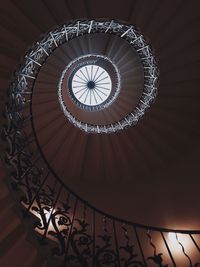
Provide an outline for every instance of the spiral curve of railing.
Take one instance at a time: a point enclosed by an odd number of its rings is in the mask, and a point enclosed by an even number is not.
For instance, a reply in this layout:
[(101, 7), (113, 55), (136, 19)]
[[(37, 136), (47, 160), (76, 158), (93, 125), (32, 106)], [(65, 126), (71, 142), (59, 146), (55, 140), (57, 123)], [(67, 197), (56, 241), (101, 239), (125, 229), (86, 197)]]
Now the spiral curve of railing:
[[(161, 267), (185, 265), (191, 267), (200, 267), (200, 230), (185, 230), (169, 229), (144, 225), (124, 220), (105, 213), (81, 198), (67, 186), (53, 170), (44, 155), (37, 138), (37, 134), (35, 130), (32, 109), (32, 99), (34, 83), (41, 67), (51, 52), (59, 46), (62, 42), (79, 35), (82, 29), (88, 33), (95, 31), (95, 20), (89, 21), (78, 21), (63, 25), (58, 29), (52, 30), (49, 38), (43, 37), (38, 41), (34, 45), (25, 55), (24, 62), (16, 72), (8, 92), (8, 101), (3, 115), (7, 121), (2, 132), (2, 138), (8, 145), (6, 150), (5, 161), (9, 168), (12, 188), (18, 196), (26, 215), (31, 216), (34, 221), (33, 227), (37, 234), (37, 238), (42, 246), (48, 245), (52, 255), (57, 261), (59, 267), (72, 266), (96, 267), (107, 266), (125, 267), (142, 266), (157, 266)], [(129, 116), (120, 123), (106, 127), (101, 127), (86, 125), (79, 122), (69, 113), (68, 118), (74, 125), (87, 132), (100, 133), (104, 134), (121, 130), (136, 123), (144, 113), (156, 96), (156, 90), (157, 72), (150, 48), (145, 46), (140, 37), (135, 36), (135, 42), (139, 41), (139, 50), (146, 53), (145, 66), (151, 72), (144, 96), (135, 114)], [(99, 22), (103, 31), (109, 32), (117, 22), (109, 21), (105, 23)], [(132, 27), (128, 25), (123, 30), (123, 37), (132, 33)], [(116, 33), (119, 28), (115, 27)]]

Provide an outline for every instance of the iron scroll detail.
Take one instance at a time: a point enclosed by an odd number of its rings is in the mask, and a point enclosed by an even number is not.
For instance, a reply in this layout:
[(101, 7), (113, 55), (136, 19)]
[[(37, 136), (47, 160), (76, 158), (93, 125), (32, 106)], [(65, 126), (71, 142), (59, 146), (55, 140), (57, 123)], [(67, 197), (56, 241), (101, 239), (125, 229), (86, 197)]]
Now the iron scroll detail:
[[(176, 235), (177, 239), (176, 245), (180, 248), (180, 257), (191, 267), (200, 267), (200, 247), (199, 243), (200, 237), (200, 230), (195, 231), (170, 229), (149, 226), (126, 221), (103, 212), (79, 197), (66, 186), (53, 171), (46, 161), (36, 142), (34, 129), (27, 134), (27, 127), (33, 125), (31, 109), (31, 104), (34, 84), (41, 67), (54, 49), (65, 42), (80, 35), (95, 32), (113, 33), (127, 40), (138, 52), (141, 57), (145, 71), (146, 81), (143, 94), (143, 100), (133, 114), (129, 114), (124, 121), (107, 127), (99, 127), (82, 124), (69, 114), (69, 120), (83, 131), (94, 133), (112, 133), (137, 123), (149, 106), (154, 101), (157, 91), (157, 71), (156, 63), (150, 48), (146, 43), (143, 37), (134, 26), (111, 21), (82, 20), (63, 25), (51, 31), (34, 44), (25, 56), (23, 64), (16, 72), (8, 93), (8, 102), (5, 109), (4, 116), (6, 121), (2, 133), (2, 138), (7, 145), (5, 157), (10, 173), (12, 187), (18, 197), (25, 215), (29, 214), (34, 220), (33, 227), (42, 246), (49, 246), (53, 258), (58, 259), (62, 267), (66, 267), (72, 262), (78, 266), (93, 267), (115, 266), (120, 267), (144, 267), (149, 266), (151, 261), (157, 267), (176, 266), (176, 253), (171, 246), (168, 234), (172, 233)], [(189, 240), (191, 244), (190, 252), (185, 243), (180, 241), (182, 236)], [(193, 260), (193, 250), (198, 256)], [(156, 238), (152, 242), (154, 234)]]

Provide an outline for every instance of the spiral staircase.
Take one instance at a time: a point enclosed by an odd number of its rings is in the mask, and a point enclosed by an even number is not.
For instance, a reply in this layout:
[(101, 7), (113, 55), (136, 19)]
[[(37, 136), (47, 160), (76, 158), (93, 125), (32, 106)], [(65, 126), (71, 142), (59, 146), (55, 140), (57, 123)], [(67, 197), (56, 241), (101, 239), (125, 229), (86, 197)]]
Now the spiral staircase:
[(12, 0), (0, 4), (1, 50), (1, 144), (1, 188), (0, 201), (1, 211), (0, 266), (17, 267), (49, 267), (82, 266), (86, 267), (115, 266), (121, 267), (150, 266), (183, 266), (200, 267), (199, 192), (198, 188), (200, 132), (198, 124), (200, 112), (199, 101), (199, 30), (200, 22), (198, 1), (133, 1), (66, 1), (18, 1)]

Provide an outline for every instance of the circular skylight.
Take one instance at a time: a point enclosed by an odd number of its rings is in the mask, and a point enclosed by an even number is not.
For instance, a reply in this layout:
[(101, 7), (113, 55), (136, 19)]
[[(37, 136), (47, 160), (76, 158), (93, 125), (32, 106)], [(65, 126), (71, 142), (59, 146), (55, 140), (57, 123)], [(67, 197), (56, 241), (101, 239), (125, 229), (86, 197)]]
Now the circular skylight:
[(110, 76), (106, 70), (100, 66), (91, 64), (92, 65), (87, 65), (80, 68), (75, 72), (71, 82), (73, 84), (71, 84), (73, 95), (81, 104), (89, 106), (96, 106), (101, 104), (105, 102), (109, 97), (111, 93), (112, 87), (112, 82)]
[(58, 89), (59, 100), (63, 109), (64, 113), (68, 116), (68, 107), (72, 104), (67, 101), (69, 95), (71, 102), (80, 108), (89, 111), (87, 112), (98, 111), (104, 109), (110, 106), (116, 99), (119, 93), (120, 89), (121, 82), (120, 78), (120, 74), (114, 62), (102, 55), (91, 54), (87, 54), (79, 57), (69, 63), (64, 70), (61, 76), (59, 84), (59, 91)]
[[(73, 23), (55, 31), (51, 31), (48, 37), (48, 47), (53, 51), (52, 47), (57, 49), (64, 43), (77, 39), (79, 46), (88, 47), (87, 53), (79, 50), (69, 64), (65, 66), (58, 82), (58, 99), (65, 116), (75, 126), (88, 133), (114, 133), (136, 124), (142, 118), (146, 111), (155, 100), (157, 94), (159, 70), (150, 44), (145, 39), (142, 33), (136, 29), (134, 25), (125, 24), (117, 21), (95, 20), (84, 20)], [(101, 41), (97, 41), (100, 34), (102, 38), (109, 35), (110, 39), (105, 46), (100, 47)], [(135, 53), (134, 58), (138, 64), (136, 67), (132, 66), (128, 58), (129, 52), (132, 56), (133, 49)], [(87, 42), (88, 35), (92, 36), (96, 36), (96, 42)], [(140, 97), (129, 90), (130, 86), (139, 93), (141, 87)], [(135, 76), (134, 83), (131, 82), (134, 74), (137, 69), (139, 76)], [(40, 48), (40, 53), (48, 54), (48, 51)], [(140, 64), (142, 68), (143, 79), (141, 79)], [(95, 74), (94, 69), (98, 70), (98, 75), (94, 77)], [(123, 48), (128, 44), (126, 51)], [(124, 45), (118, 45), (123, 41)], [(117, 37), (118, 41), (112, 37)], [(116, 51), (115, 56), (112, 51)], [(100, 78), (106, 78), (102, 81)], [(140, 88), (137, 91), (136, 87)]]

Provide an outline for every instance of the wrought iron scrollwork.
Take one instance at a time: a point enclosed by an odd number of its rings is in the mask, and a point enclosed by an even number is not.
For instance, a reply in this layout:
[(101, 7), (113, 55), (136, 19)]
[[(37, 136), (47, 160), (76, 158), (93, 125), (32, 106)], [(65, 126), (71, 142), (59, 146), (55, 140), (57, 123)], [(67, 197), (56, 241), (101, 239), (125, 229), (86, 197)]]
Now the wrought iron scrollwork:
[(96, 250), (95, 261), (97, 267), (110, 265), (113, 266), (118, 267), (118, 263), (117, 256), (116, 252), (112, 249), (112, 245), (111, 240), (112, 240), (112, 236), (107, 234), (103, 234), (105, 235), (99, 235), (99, 238), (103, 241), (103, 245), (101, 246), (96, 246)]
[(71, 263), (72, 262), (77, 264), (80, 266), (87, 267), (91, 266), (92, 252), (92, 248), (93, 240), (91, 234), (88, 233), (88, 230), (89, 224), (84, 221), (85, 220), (75, 219), (75, 222), (77, 222), (77, 226), (74, 226), (70, 238), (70, 243), (71, 251), (67, 257), (67, 262)]
[(47, 185), (44, 189), (43, 187), (39, 193), (38, 193), (36, 197), (35, 202), (31, 208), (32, 211), (36, 212), (36, 213), (40, 219), (39, 221), (35, 223), (35, 229), (42, 230), (45, 232), (49, 229), (48, 228), (49, 223), (48, 222), (50, 218), (49, 215), (50, 213), (52, 217), (52, 215), (51, 212), (53, 208), (56, 196), (56, 192), (55, 189)]
[[(152, 227), (125, 221), (100, 211), (82, 199), (63, 184), (53, 171), (49, 169), (37, 145), (30, 147), (35, 138), (32, 126), (32, 115), (30, 107), (32, 99), (33, 85), (40, 68), (47, 58), (56, 47), (79, 35), (100, 32), (113, 33), (126, 39), (137, 51), (142, 58), (145, 76), (145, 85), (142, 100), (136, 110), (121, 123), (105, 128), (87, 125), (87, 132), (114, 132), (122, 129), (130, 124), (135, 124), (155, 98), (157, 91), (157, 72), (156, 63), (149, 46), (146, 46), (143, 36), (132, 26), (123, 24), (113, 21), (106, 21), (82, 20), (63, 25), (51, 31), (37, 42), (33, 46), (26, 54), (24, 63), (15, 74), (15, 78), (12, 82), (8, 95), (8, 102), (4, 112), (6, 122), (2, 132), (2, 139), (7, 142), (5, 161), (8, 165), (12, 182), (12, 186), (26, 210), (34, 217), (34, 228), (38, 233), (43, 244), (51, 244), (51, 251), (53, 256), (62, 262), (62, 267), (67, 267), (71, 263), (86, 267), (103, 267), (107, 266), (118, 267), (147, 267), (150, 262), (159, 267), (176, 266), (176, 258), (167, 236), (170, 232), (175, 233), (183, 233), (191, 242), (190, 252), (185, 247), (184, 242), (177, 242), (176, 246), (181, 244), (184, 260), (192, 266), (196, 267), (200, 266), (200, 231), (185, 231)], [(165, 248), (164, 252), (152, 242), (150, 231), (146, 237), (146, 229), (161, 236), (159, 241)], [(72, 117), (68, 117), (72, 122), (86, 132), (86, 127)], [(149, 256), (149, 252), (144, 248), (149, 247), (149, 241), (154, 254)], [(32, 132), (25, 134), (30, 123)], [(113, 224), (127, 226), (119, 227), (114, 230)], [(136, 230), (128, 234), (128, 227)], [(194, 250), (197, 254), (196, 258), (192, 259)], [(77, 210), (77, 203), (81, 204), (79, 212)], [(124, 236), (125, 242), (120, 238), (120, 234)], [(65, 198), (70, 195), (70, 200)], [(103, 231), (102, 228), (102, 217), (103, 219)], [(60, 193), (62, 187), (62, 198)], [(135, 239), (133, 243), (131, 236)]]
[(65, 254), (66, 248), (66, 242), (69, 237), (69, 231), (72, 224), (70, 213), (70, 210), (71, 208), (68, 202), (68, 201), (60, 203), (60, 207), (56, 208), (55, 211), (52, 212), (51, 217), (52, 229), (48, 231), (48, 235), (52, 236), (57, 243), (58, 241), (58, 245), (53, 247), (52, 251), (53, 255), (59, 256), (63, 256)]
[(149, 260), (153, 261), (158, 267), (168, 267), (168, 264), (164, 265), (163, 260), (163, 253), (157, 253), (157, 250), (155, 244), (153, 243), (151, 234), (149, 229), (148, 228), (147, 235), (149, 239), (149, 242), (152, 247), (154, 251), (153, 256), (149, 256), (148, 259)]
[(126, 267), (134, 267), (132, 266), (139, 267), (144, 267), (144, 265), (138, 258), (138, 252), (137, 254), (135, 250), (135, 246), (134, 244), (130, 244), (130, 237), (129, 237), (127, 228), (124, 226), (122, 226), (122, 230), (123, 230), (126, 241), (126, 244), (124, 246), (120, 246), (120, 248), (119, 249), (124, 251), (125, 253), (124, 257), (121, 258), (121, 262), (124, 264), (121, 266)]
[(119, 266), (118, 259), (117, 251), (114, 248), (114, 244), (113, 246), (114, 239), (113, 235), (109, 232), (107, 226), (107, 220), (109, 219), (104, 216), (103, 221), (104, 226), (103, 229), (103, 234), (99, 235), (98, 236), (98, 241), (101, 242), (101, 245), (96, 245), (95, 259), (95, 263), (97, 267), (110, 266), (117, 267)]
[(162, 255), (164, 254), (160, 253), (159, 254), (155, 254), (152, 256), (148, 257), (148, 260), (152, 260), (157, 266), (162, 267), (168, 267), (168, 264), (164, 265), (163, 264), (163, 260)]

